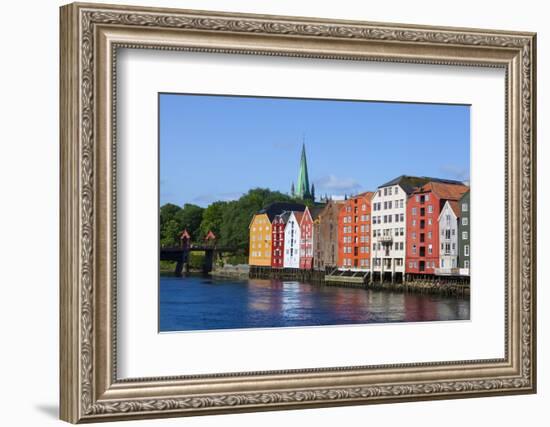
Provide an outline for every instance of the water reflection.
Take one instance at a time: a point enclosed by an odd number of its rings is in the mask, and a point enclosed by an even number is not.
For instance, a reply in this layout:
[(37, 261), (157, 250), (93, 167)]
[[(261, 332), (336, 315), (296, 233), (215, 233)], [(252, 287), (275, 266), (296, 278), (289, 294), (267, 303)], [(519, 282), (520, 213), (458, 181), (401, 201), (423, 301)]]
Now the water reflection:
[(160, 277), (160, 331), (172, 331), (300, 326), (424, 321), (469, 319), (469, 300), (446, 297), (335, 287), (291, 281), (252, 279), (243, 281), (223, 280), (192, 276), (187, 278)]

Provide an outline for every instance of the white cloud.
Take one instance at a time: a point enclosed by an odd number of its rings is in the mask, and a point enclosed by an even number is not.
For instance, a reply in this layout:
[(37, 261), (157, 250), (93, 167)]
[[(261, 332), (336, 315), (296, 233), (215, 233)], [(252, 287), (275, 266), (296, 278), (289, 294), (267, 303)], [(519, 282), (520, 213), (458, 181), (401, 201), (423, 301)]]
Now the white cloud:
[(450, 164), (447, 164), (440, 167), (441, 172), (446, 175), (450, 178), (455, 179), (461, 181), (469, 181), (469, 170), (465, 168)]
[(319, 190), (319, 194), (322, 192), (334, 192), (338, 193), (343, 192), (352, 192), (357, 191), (360, 187), (359, 182), (353, 178), (342, 178), (331, 174), (320, 178), (314, 181), (316, 191)]

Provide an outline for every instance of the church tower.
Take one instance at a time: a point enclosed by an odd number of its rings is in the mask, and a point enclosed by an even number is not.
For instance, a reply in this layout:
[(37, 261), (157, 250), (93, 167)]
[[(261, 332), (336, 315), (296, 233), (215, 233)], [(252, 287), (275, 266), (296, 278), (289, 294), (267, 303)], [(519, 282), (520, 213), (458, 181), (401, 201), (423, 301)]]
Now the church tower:
[(313, 196), (310, 189), (311, 189), (309, 181), (307, 165), (306, 153), (305, 148), (305, 142), (303, 142), (300, 163), (297, 185), (295, 191), (295, 196), (300, 199), (305, 200), (313, 200)]

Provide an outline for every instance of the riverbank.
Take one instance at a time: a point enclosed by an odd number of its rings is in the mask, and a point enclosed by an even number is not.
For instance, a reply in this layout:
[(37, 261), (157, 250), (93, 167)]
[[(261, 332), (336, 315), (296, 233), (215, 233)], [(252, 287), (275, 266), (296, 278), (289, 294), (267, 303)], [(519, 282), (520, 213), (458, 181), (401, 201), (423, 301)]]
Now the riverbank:
[(343, 283), (326, 282), (326, 286), (369, 289), (371, 290), (410, 293), (425, 294), (446, 296), (465, 297), (470, 297), (470, 288), (469, 284), (460, 284), (448, 282), (420, 281), (411, 281), (400, 283), (383, 282), (363, 283)]
[(216, 267), (209, 273), (212, 277), (217, 278), (243, 279), (248, 279), (250, 274), (250, 269), (249, 265), (245, 264), (241, 264), (235, 265), (226, 264), (222, 267)]
[(470, 288), (469, 281), (462, 278), (458, 279), (448, 278), (423, 276), (412, 280), (408, 277), (404, 282), (374, 281), (369, 280), (368, 272), (345, 272), (341, 275), (328, 274), (329, 272), (314, 270), (290, 269), (273, 269), (270, 267), (251, 266), (248, 278), (289, 280), (302, 281), (334, 287), (367, 289), (385, 291), (436, 295), (462, 297), (469, 297), (470, 293)]

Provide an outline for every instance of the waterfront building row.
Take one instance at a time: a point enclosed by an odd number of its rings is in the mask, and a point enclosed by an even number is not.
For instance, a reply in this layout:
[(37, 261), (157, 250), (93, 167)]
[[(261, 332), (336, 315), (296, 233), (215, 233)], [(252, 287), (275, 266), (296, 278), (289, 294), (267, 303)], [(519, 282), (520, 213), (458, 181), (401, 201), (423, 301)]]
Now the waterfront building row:
[(275, 203), (257, 213), (250, 223), (250, 265), (267, 266), (274, 268), (292, 268), (324, 270), (328, 267), (372, 272), (383, 276), (402, 277), (406, 274), (469, 276), (470, 260), (469, 187), (461, 182), (436, 178), (401, 176), (378, 187), (377, 191), (361, 193), (341, 201), (329, 200), (325, 204), (308, 207), (298, 203)]

